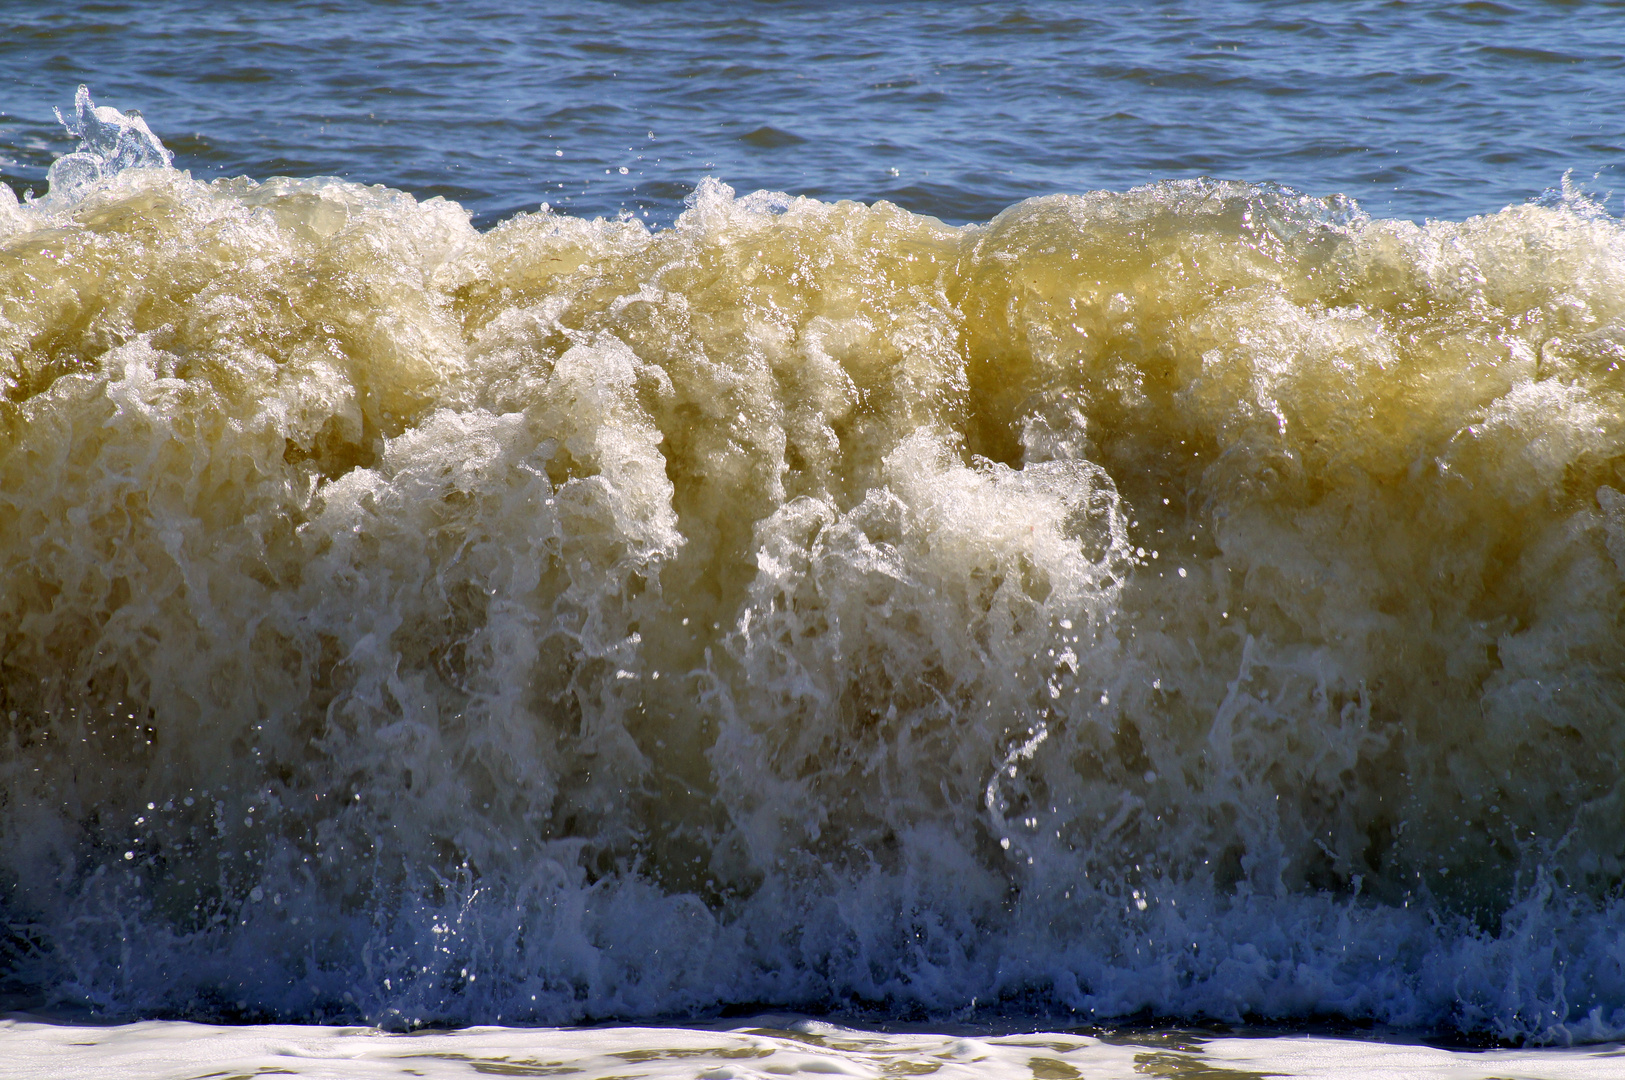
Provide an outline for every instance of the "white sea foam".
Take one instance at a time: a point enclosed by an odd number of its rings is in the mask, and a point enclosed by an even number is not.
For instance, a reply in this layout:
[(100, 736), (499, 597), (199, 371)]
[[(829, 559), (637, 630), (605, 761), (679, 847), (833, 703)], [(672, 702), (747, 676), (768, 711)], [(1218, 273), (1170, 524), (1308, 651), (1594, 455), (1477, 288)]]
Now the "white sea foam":
[(97, 1029), (0, 1019), (0, 1038), (16, 1080), (187, 1080), (202, 1076), (302, 1076), (336, 1080), (367, 1080), (411, 1076), (448, 1080), (473, 1076), (575, 1076), (584, 1079), (698, 1077), (704, 1080), (757, 1080), (805, 1074), (874, 1078), (931, 1075), (950, 1080), (1139, 1080), (1145, 1076), (1202, 1080), (1270, 1077), (1351, 1080), (1464, 1080), (1513, 1075), (1530, 1080), (1613, 1080), (1623, 1055), (1617, 1046), (1581, 1050), (1455, 1051), (1425, 1045), (1308, 1036), (1219, 1038), (1172, 1030), (1100, 1036), (1063, 1032), (966, 1031), (953, 1034), (872, 1031), (788, 1016), (763, 1016), (747, 1022), (683, 1028), (615, 1027), (565, 1029), (479, 1028), (398, 1036), (359, 1028), (266, 1025), (234, 1028), (157, 1021)]

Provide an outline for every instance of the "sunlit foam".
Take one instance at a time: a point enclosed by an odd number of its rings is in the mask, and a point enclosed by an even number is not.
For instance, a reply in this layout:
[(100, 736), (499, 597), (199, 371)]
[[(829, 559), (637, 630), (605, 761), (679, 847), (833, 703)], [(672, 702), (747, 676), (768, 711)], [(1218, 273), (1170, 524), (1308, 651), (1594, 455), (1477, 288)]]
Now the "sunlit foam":
[(1625, 1027), (1621, 821), (1625, 255), (1619, 225), (1579, 198), (1424, 228), (1278, 188), (1200, 180), (1022, 202), (985, 225), (953, 228), (895, 207), (734, 192), (707, 180), (673, 229), (537, 213), (477, 234), (456, 204), (329, 180), (197, 181), (175, 170), (146, 126), (80, 95), (76, 150), (38, 203), (0, 202), (0, 846), (6, 990), (22, 1002), (80, 1002), (120, 1015), (518, 1021), (703, 1012), (733, 1001), (937, 1012), (982, 1007), (1239, 1018), (1338, 1015), (1549, 1040), (1612, 1037)]

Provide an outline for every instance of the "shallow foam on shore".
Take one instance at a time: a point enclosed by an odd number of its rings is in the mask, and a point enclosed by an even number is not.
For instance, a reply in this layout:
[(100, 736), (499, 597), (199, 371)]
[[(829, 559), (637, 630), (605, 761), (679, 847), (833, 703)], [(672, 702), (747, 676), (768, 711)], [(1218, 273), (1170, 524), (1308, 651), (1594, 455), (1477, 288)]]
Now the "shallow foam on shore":
[(1515, 1075), (1523, 1080), (1600, 1080), (1616, 1076), (1623, 1052), (1616, 1046), (1574, 1050), (1452, 1050), (1412, 1043), (1317, 1037), (1220, 1037), (1180, 1030), (1144, 1030), (1101, 1036), (1064, 1032), (881, 1032), (786, 1016), (763, 1016), (750, 1021), (704, 1027), (616, 1027), (561, 1029), (477, 1028), (396, 1036), (369, 1029), (273, 1025), (225, 1028), (185, 1023), (148, 1022), (113, 1028), (66, 1027), (0, 1019), (0, 1040), (17, 1080), (92, 1080), (115, 1075), (125, 1080), (184, 1080), (204, 1076), (304, 1076), (335, 1080), (381, 1080), (409, 1075), (444, 1080), (478, 1076), (570, 1076), (585, 1080), (680, 1077), (708, 1080), (759, 1080), (805, 1074), (874, 1078), (932, 1075), (947, 1080), (1142, 1080), (1250, 1080), (1265, 1077), (1344, 1080), (1469, 1080)]

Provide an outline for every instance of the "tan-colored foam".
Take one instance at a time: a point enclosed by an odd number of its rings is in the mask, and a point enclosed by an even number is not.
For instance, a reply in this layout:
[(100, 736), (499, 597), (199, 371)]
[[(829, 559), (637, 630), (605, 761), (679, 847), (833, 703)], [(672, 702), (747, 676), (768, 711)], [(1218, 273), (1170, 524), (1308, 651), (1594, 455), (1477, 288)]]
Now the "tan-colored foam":
[(356, 912), (436, 875), (502, 889), (544, 863), (574, 881), (638, 881), (721, 923), (875, 874), (984, 929), (1032, 919), (1064, 937), (1085, 887), (1130, 911), (1179, 884), (1215, 898), (1321, 895), (1464, 914), (1487, 928), (1539, 878), (1591, 903), (1621, 887), (1625, 529), (1625, 252), (1617, 225), (1579, 205), (1515, 208), (1460, 224), (1370, 221), (1286, 192), (1206, 182), (1026, 201), (986, 225), (955, 228), (890, 207), (733, 194), (709, 182), (673, 230), (537, 213), (477, 234), (455, 204), (325, 181), (197, 182), (169, 170), (126, 172), (72, 210), (0, 208), (0, 863), (28, 911), (69, 904), (93, 866), (146, 874), (129, 887), (187, 933), (279, 873), (295, 876), (319, 905)]

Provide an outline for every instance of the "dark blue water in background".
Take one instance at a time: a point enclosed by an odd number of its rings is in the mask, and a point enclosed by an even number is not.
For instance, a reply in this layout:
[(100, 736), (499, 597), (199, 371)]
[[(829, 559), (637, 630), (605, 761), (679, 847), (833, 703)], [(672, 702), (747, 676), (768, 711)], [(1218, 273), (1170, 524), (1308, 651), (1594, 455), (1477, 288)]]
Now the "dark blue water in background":
[(183, 167), (200, 176), (331, 175), (460, 200), (483, 225), (542, 203), (585, 217), (629, 212), (666, 223), (701, 177), (714, 174), (742, 191), (765, 188), (824, 198), (885, 199), (956, 222), (984, 219), (1023, 197), (1200, 175), (1284, 183), (1316, 194), (1347, 193), (1375, 216), (1464, 218), (1536, 197), (1572, 170), (1576, 182), (1606, 192), (1625, 151), (1625, 4), (1413, 2), (926, 3), (298, 2), (253, 5), (177, 0), (171, 2), (5, 5), (0, 14), (0, 175), (17, 189), (42, 191), (49, 161), (72, 147), (50, 112), (88, 82), (98, 103), (140, 109)]

